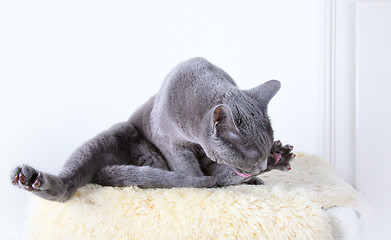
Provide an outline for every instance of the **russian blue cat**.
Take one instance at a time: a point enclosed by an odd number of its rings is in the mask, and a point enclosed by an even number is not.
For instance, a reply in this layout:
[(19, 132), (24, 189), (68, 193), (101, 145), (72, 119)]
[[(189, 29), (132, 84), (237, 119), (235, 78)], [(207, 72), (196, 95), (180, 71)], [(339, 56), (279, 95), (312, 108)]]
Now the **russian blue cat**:
[(274, 79), (250, 90), (240, 90), (232, 78), (224, 71), (202, 58), (194, 58), (178, 64), (167, 76), (159, 92), (134, 113), (128, 121), (117, 124), (85, 143), (74, 152), (57, 176), (39, 171), (27, 165), (22, 165), (14, 169), (11, 175), (12, 183), (45, 199), (63, 202), (71, 198), (78, 187), (90, 182), (107, 186), (129, 186), (136, 185), (143, 188), (199, 187), (217, 187), (244, 183), (251, 184), (263, 184), (263, 181), (255, 176), (271, 169), (290, 170), (289, 162), (294, 156), (291, 145), (282, 146), (280, 141), (273, 142), (273, 130), (267, 112), (268, 103), (280, 88), (280, 83)]

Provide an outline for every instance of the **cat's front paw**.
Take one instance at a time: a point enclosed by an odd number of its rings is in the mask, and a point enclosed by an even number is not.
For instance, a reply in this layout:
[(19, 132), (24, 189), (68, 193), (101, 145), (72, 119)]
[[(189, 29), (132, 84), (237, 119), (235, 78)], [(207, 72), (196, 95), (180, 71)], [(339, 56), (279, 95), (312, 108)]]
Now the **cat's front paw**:
[(42, 173), (27, 165), (21, 165), (13, 170), (11, 174), (11, 183), (19, 187), (23, 188), (28, 191), (37, 191), (41, 190), (42, 187), (44, 182), (43, 175)]
[(255, 177), (249, 180), (250, 181), (245, 182), (245, 184), (254, 185), (264, 185), (264, 181), (261, 179), (257, 177)]
[(290, 144), (282, 145), (282, 142), (279, 140), (273, 143), (270, 154), (268, 158), (268, 170), (277, 169), (284, 171), (288, 171), (292, 169), (291, 168), (290, 161), (296, 157), (296, 156), (292, 151), (294, 147)]

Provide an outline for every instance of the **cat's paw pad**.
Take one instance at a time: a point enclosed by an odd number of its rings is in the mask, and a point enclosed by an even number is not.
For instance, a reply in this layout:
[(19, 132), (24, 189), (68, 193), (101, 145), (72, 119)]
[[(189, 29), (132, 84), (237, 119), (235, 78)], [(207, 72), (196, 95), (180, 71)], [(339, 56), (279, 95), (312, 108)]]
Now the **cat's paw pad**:
[(28, 191), (36, 191), (41, 190), (41, 189), (43, 182), (43, 177), (42, 173), (27, 165), (22, 165), (16, 168), (15, 168), (11, 175), (11, 183), (19, 187), (23, 188)]
[(257, 177), (255, 177), (246, 182), (244, 183), (251, 185), (264, 185), (264, 181), (261, 179)]
[(282, 154), (281, 153), (273, 152), (275, 153), (271, 153), (272, 157), (274, 161), (274, 163), (273, 161), (274, 165), (277, 165), (280, 161), (282, 157)]
[(296, 157), (296, 156), (292, 151), (294, 147), (290, 144), (282, 145), (282, 143), (279, 139), (278, 141), (275, 141), (272, 147), (268, 160), (268, 168), (269, 170), (274, 169), (279, 169), (284, 171), (288, 171), (291, 170), (290, 161)]

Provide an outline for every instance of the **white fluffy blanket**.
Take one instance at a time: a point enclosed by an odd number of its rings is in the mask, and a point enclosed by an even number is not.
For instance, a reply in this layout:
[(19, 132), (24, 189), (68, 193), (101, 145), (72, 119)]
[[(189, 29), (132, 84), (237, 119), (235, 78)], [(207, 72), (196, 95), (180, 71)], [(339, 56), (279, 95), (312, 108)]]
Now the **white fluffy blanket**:
[[(355, 209), (363, 215), (361, 195), (348, 184), (338, 177), (333, 168), (325, 161), (314, 155), (299, 154), (292, 164), (292, 172), (283, 172), (274, 170), (261, 176), (266, 185), (260, 186), (241, 185), (215, 189), (142, 189), (135, 187), (119, 188), (88, 185), (78, 190), (74, 197), (66, 203), (57, 203), (35, 198), (32, 211), (30, 215), (27, 235), (29, 239), (346, 239), (356, 233), (356, 214), (350, 209)], [(336, 207), (331, 212), (323, 210), (333, 206), (347, 207), (338, 212)]]

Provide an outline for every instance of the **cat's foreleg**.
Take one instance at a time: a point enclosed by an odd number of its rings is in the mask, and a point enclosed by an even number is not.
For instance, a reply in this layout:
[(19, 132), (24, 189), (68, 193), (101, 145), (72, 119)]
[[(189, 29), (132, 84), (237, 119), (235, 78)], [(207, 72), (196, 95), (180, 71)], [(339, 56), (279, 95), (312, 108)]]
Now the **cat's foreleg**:
[[(200, 177), (204, 175), (202, 171), (197, 157), (195, 151), (193, 151), (194, 146), (178, 146), (174, 145), (165, 151), (161, 151), (164, 156), (170, 169), (171, 170), (179, 174), (196, 177)], [(163, 146), (161, 149), (165, 149)]]
[(105, 165), (118, 164), (121, 162), (121, 156), (126, 154), (128, 149), (124, 146), (127, 142), (127, 145), (133, 141), (137, 141), (138, 133), (136, 129), (128, 123), (124, 122), (116, 125), (87, 142), (76, 150), (65, 164), (59, 175), (54, 175), (43, 172), (27, 165), (22, 165), (14, 169), (10, 176), (13, 184), (32, 192), (36, 195), (45, 199), (63, 202), (72, 197), (77, 188), (91, 181), (96, 172)]
[(184, 187), (193, 187), (197, 188), (206, 187), (213, 187), (216, 183), (216, 178), (209, 176), (195, 177), (177, 173), (175, 172), (147, 166), (119, 165), (113, 165), (111, 166), (105, 166), (97, 172), (92, 182), (95, 183), (106, 186), (115, 186), (119, 187), (134, 186), (138, 186), (144, 188), (161, 188)]

